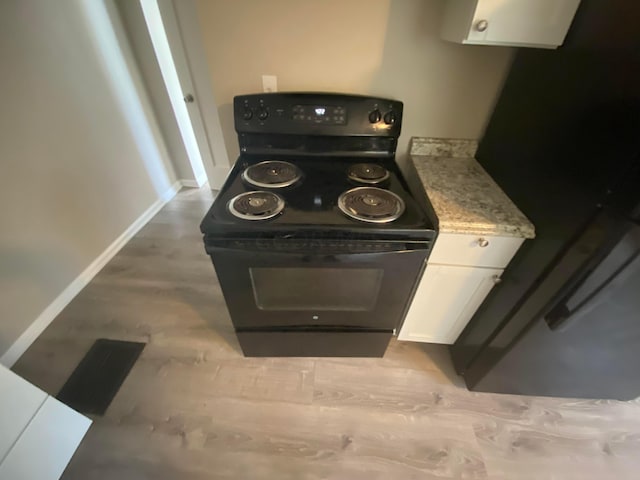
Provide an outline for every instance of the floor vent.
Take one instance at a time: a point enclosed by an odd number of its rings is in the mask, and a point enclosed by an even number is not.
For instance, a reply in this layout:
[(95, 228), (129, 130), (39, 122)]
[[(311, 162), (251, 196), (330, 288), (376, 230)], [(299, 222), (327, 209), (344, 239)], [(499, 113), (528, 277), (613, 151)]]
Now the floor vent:
[(144, 348), (146, 344), (142, 343), (104, 339), (97, 339), (71, 375), (58, 394), (57, 399), (79, 412), (86, 414), (103, 415), (107, 409)]

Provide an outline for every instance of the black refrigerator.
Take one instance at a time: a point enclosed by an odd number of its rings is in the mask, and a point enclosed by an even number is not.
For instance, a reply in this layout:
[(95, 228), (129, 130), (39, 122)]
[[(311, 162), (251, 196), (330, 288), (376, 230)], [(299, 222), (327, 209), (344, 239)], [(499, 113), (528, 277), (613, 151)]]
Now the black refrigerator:
[(563, 46), (557, 50), (519, 49), (478, 150), (476, 158), (536, 227), (536, 239), (526, 241), (502, 275), (502, 283), (492, 291), (451, 349), (454, 364), (470, 390), (535, 395), (629, 400), (640, 396), (640, 27), (640, 3), (624, 0), (583, 0)]

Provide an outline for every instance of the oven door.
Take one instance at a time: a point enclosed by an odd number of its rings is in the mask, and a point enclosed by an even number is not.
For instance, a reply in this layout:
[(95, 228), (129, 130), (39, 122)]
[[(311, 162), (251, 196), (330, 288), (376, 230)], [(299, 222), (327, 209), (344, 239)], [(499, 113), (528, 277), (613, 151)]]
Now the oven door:
[(352, 245), (348, 248), (323, 244), (310, 248), (295, 243), (273, 244), (268, 248), (253, 242), (240, 242), (226, 241), (206, 244), (207, 252), (211, 255), (233, 323), (237, 330), (251, 330), (274, 331), (280, 329), (291, 331), (298, 329), (307, 331), (316, 328), (324, 331), (346, 329), (353, 330), (368, 329), (392, 332), (399, 325), (419, 275), (425, 265), (429, 242), (368, 242), (358, 247)]

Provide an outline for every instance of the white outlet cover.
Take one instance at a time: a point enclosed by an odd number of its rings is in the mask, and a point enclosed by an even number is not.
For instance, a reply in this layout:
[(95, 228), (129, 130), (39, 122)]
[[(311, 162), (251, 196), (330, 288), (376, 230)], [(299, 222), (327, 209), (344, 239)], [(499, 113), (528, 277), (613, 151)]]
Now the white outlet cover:
[(273, 75), (262, 75), (262, 78), (263, 92), (269, 93), (273, 92), (277, 92), (277, 76)]

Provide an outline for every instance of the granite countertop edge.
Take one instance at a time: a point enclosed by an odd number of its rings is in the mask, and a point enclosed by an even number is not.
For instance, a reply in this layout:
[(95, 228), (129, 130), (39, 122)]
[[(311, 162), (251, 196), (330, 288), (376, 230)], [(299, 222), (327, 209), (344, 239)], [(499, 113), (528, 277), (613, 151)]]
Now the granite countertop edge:
[(535, 229), (533, 225), (474, 158), (477, 142), (473, 140), (426, 138), (413, 138), (410, 151), (410, 159), (438, 219), (439, 233), (446, 233), (495, 236), (505, 236), (528, 239), (535, 238)]
[(535, 233), (525, 229), (516, 226), (504, 225), (484, 225), (458, 222), (446, 222), (443, 224), (439, 222), (439, 233), (464, 234), (468, 235), (491, 236), (496, 236), (511, 237), (529, 239), (535, 238)]

